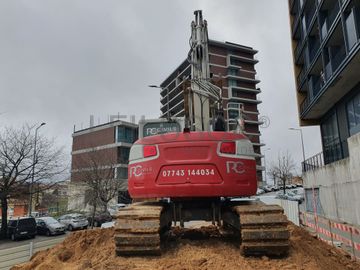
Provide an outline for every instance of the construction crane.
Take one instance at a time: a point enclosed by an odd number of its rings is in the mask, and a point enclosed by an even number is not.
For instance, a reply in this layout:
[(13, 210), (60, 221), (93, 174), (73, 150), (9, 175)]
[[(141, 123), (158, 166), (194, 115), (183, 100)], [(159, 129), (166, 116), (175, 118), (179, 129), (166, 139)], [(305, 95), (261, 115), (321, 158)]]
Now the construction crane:
[(210, 113), (213, 108), (217, 116), (221, 116), (222, 108), (221, 89), (210, 82), (207, 23), (203, 20), (201, 11), (194, 11), (195, 19), (191, 25), (191, 33), (189, 59), (191, 66), (190, 88), (184, 92), (186, 124), (183, 132), (169, 133), (142, 138), (135, 142), (130, 151), (128, 171), (128, 185), (130, 196), (138, 202), (120, 210), (115, 227), (116, 254), (138, 256), (138, 255), (161, 254), (161, 237), (171, 229), (172, 224), (183, 226), (187, 221), (198, 220), (209, 221), (227, 231), (233, 233), (238, 239), (241, 253), (245, 255), (268, 255), (285, 256), (289, 249), (289, 232), (286, 227), (288, 222), (281, 206), (266, 204), (247, 198), (256, 194), (257, 187), (255, 155), (251, 141), (238, 128), (238, 132), (218, 131), (218, 127), (224, 127), (223, 118), (217, 117), (216, 121), (211, 121)]

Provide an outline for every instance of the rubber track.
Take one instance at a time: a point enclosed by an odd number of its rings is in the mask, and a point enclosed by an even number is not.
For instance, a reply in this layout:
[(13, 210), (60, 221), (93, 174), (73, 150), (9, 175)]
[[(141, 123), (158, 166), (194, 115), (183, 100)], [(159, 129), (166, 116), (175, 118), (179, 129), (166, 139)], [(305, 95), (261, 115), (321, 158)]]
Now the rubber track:
[(120, 209), (117, 215), (117, 219), (115, 225), (115, 237), (116, 253), (118, 256), (155, 255), (161, 255), (160, 240), (160, 218), (163, 207), (160, 203), (149, 203), (143, 202), (141, 203), (135, 203), (128, 207)]
[(234, 206), (233, 209), (238, 215), (240, 220), (241, 240), (240, 250), (242, 255), (249, 256), (253, 255), (258, 256), (266, 255), (267, 256), (286, 256), (289, 251), (289, 240), (290, 234), (287, 228), (288, 222), (286, 217), (283, 212), (283, 208), (277, 205), (267, 205), (260, 203), (254, 203), (247, 205), (242, 205)]

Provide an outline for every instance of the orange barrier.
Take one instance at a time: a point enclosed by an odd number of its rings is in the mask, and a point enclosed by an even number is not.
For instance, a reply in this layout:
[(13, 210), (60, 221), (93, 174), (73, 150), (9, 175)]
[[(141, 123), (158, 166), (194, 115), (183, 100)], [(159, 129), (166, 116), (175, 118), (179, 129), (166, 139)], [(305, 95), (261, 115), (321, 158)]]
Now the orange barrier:
[[(360, 235), (360, 230), (352, 225), (336, 222), (317, 215), (312, 213), (306, 212), (300, 212), (300, 219), (302, 224), (311, 228), (315, 230), (319, 239), (331, 244), (334, 245), (333, 241), (336, 240), (346, 244), (352, 248), (352, 253), (353, 257), (360, 259), (360, 257), (356, 255), (355, 250), (360, 251), (360, 242), (355, 241), (353, 238), (354, 235)], [(349, 238), (347, 238), (334, 232), (332, 229), (336, 229), (345, 232), (349, 234)], [(318, 234), (323, 234), (331, 239), (331, 241), (325, 239)], [(319, 226), (319, 224), (326, 226), (328, 229)], [(315, 222), (310, 222), (311, 219)]]

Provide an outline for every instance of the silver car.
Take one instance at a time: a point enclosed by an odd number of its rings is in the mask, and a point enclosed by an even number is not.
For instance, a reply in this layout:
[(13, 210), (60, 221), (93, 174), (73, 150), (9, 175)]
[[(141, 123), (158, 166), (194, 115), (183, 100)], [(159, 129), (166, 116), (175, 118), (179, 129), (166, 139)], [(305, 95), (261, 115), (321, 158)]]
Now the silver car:
[(86, 229), (88, 226), (88, 220), (83, 215), (73, 213), (75, 214), (67, 214), (62, 216), (57, 220), (62, 224), (70, 231), (74, 230), (75, 229)]
[(55, 219), (52, 217), (42, 217), (36, 219), (37, 227), (37, 233), (40, 234), (44, 234), (48, 236), (53, 235), (60, 234), (64, 234), (66, 229), (64, 225), (60, 223)]

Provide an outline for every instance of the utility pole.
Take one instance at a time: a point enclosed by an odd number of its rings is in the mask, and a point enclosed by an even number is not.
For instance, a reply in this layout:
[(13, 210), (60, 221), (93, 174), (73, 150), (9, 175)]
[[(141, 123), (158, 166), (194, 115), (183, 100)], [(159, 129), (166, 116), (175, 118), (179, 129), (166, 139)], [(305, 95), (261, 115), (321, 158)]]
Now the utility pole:
[(36, 158), (36, 154), (37, 138), (37, 134), (39, 129), (47, 123), (42, 122), (37, 128), (36, 127), (35, 134), (34, 149), (33, 156), (32, 173), (31, 181), (30, 186), (30, 191), (29, 206), (28, 215), (31, 216), (32, 212), (32, 192), (34, 180), (35, 168)]
[(289, 128), (289, 130), (291, 130), (300, 131), (301, 139), (302, 150), (303, 160), (302, 167), (302, 171), (304, 171), (305, 165), (305, 152), (304, 147), (303, 136), (302, 129), (300, 128), (296, 129), (298, 128)]

